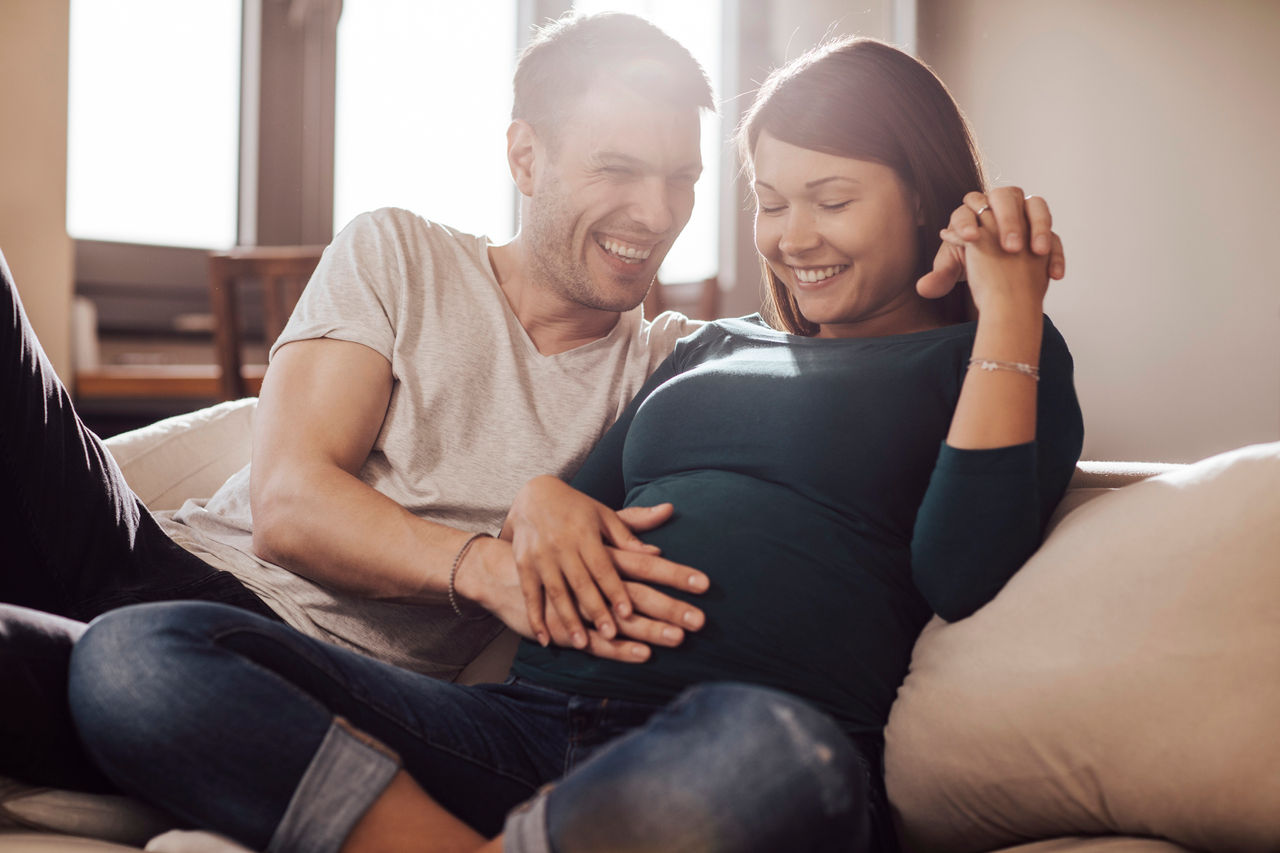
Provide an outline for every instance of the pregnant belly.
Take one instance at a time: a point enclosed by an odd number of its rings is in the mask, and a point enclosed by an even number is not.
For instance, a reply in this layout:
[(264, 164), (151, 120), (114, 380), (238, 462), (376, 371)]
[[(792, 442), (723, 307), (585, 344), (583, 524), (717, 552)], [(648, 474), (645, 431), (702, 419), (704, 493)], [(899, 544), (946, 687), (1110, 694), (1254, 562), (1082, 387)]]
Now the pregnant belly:
[(710, 576), (711, 588), (702, 595), (680, 595), (706, 612), (706, 625), (675, 650), (656, 650), (650, 664), (635, 668), (630, 677), (653, 680), (672, 688), (713, 678), (761, 683), (805, 694), (819, 681), (838, 682), (848, 677), (896, 682), (901, 679), (920, 618), (914, 611), (905, 621), (902, 599), (910, 596), (907, 546), (875, 540), (858, 530), (855, 520), (842, 518), (786, 487), (726, 472), (707, 472), (668, 478), (635, 490), (627, 502), (643, 506), (669, 500), (676, 507), (672, 522), (644, 536), (669, 559), (698, 568)]

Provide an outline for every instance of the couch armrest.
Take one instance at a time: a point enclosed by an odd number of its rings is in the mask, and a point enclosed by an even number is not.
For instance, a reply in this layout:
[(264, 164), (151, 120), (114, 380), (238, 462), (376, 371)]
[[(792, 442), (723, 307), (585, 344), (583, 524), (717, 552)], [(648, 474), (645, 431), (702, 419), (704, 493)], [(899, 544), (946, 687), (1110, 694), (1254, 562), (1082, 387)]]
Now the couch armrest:
[(1086, 488), (1119, 488), (1161, 474), (1187, 467), (1180, 463), (1107, 461), (1091, 460), (1083, 460), (1078, 463), (1069, 485), (1069, 489)]
[(190, 413), (173, 417), (108, 439), (105, 444), (123, 471), (126, 481), (150, 510), (178, 509), (187, 499), (209, 497), (233, 474), (249, 463), (252, 446), (252, 420), (257, 398), (247, 398), (219, 404)]

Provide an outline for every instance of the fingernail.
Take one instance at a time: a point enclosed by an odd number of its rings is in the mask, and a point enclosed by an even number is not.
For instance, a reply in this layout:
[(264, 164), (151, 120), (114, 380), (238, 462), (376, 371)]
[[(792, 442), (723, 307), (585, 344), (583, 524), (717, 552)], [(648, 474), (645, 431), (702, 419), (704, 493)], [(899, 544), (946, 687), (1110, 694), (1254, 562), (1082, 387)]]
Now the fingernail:
[(587, 644), (585, 635), (579, 631), (575, 631), (572, 635), (572, 641), (575, 647), (580, 649), (585, 647)]
[(708, 586), (708, 579), (704, 576), (695, 574), (690, 576), (688, 582), (689, 588), (693, 590), (705, 590)]
[(686, 611), (683, 617), (683, 621), (691, 627), (696, 628), (700, 627), (700, 614), (694, 611)]
[(648, 651), (647, 647), (635, 645), (630, 648), (631, 655), (636, 658), (642, 660), (647, 657)]
[(665, 626), (662, 631), (662, 636), (669, 641), (677, 641), (681, 639), (683, 635), (683, 631), (680, 629), (673, 626)]
[(1015, 234), (1010, 234), (1006, 236), (1004, 243), (1006, 250), (1011, 252), (1020, 250), (1020, 238)]
[(547, 634), (543, 632), (539, 632), (537, 635), (537, 639), (540, 645), (545, 648), (549, 645), (549, 638)]
[(1044, 254), (1050, 250), (1050, 239), (1044, 236), (1039, 236), (1034, 241), (1035, 249), (1037, 253)]
[(619, 617), (620, 618), (625, 619), (630, 617), (632, 612), (630, 602), (621, 602), (616, 605), (615, 610)]
[(608, 639), (612, 639), (616, 634), (616, 629), (612, 622), (608, 621), (602, 621), (598, 626), (598, 630)]

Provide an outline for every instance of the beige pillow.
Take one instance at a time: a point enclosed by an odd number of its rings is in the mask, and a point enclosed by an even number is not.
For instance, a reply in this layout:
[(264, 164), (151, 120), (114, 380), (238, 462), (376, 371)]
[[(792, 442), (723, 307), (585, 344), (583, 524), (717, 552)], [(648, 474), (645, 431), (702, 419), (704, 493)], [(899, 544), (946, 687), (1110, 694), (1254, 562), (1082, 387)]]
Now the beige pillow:
[(908, 849), (939, 851), (985, 851), (1021, 841), (1108, 833), (1162, 837), (1191, 848), (1216, 851), (1280, 851), (1280, 443), (1242, 448), (1098, 497), (1068, 514), (996, 599), (969, 619), (949, 625), (935, 619), (922, 634), (887, 727), (886, 775), (889, 792)]

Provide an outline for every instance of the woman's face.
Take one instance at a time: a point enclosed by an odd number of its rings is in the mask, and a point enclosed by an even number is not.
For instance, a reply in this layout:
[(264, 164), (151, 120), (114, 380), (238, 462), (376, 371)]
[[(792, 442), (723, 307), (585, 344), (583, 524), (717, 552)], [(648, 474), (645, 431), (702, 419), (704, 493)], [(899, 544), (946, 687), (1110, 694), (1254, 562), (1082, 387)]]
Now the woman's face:
[(919, 220), (916, 201), (892, 168), (876, 162), (846, 158), (798, 147), (761, 133), (754, 151), (756, 207), (755, 225), (756, 246), (770, 268), (792, 294), (805, 318), (819, 326), (819, 337), (862, 337), (904, 333), (940, 326), (937, 304), (923, 299), (915, 291)]

